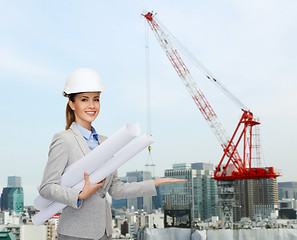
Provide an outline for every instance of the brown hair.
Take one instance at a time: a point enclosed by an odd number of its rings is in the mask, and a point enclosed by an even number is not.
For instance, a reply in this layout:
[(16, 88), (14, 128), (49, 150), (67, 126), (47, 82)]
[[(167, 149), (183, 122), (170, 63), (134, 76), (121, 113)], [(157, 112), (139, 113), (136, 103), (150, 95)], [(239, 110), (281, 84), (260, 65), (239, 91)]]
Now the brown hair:
[(66, 130), (68, 130), (73, 122), (75, 121), (75, 116), (74, 111), (70, 108), (69, 101), (70, 101), (74, 102), (75, 100), (75, 96), (78, 94), (74, 93), (76, 94), (69, 94), (66, 96), (70, 99), (69, 100), (66, 106)]

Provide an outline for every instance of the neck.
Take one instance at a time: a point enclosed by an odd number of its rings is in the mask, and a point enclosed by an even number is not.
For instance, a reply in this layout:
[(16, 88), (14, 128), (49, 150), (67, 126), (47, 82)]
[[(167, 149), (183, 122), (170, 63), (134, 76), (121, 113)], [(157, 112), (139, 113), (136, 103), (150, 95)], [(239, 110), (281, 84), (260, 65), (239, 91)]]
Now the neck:
[(76, 123), (88, 130), (91, 131), (91, 123), (85, 122), (75, 121)]

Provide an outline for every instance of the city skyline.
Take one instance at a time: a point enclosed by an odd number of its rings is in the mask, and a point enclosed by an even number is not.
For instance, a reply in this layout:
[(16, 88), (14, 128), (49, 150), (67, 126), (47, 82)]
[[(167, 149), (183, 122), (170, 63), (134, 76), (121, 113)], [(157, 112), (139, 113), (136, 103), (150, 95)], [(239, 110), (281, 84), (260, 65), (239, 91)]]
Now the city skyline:
[[(282, 182), (297, 180), (293, 163), (296, 159), (297, 129), (296, 123), (297, 117), (296, 47), (297, 36), (295, 23), (297, 17), (294, 11), (297, 6), (296, 1), (254, 1), (246, 2), (226, 1), (222, 2), (216, 1), (210, 2), (189, 0), (186, 4), (179, 1), (148, 1), (144, 3), (133, 0), (128, 2), (102, 1), (64, 1), (38, 2), (31, 0), (24, 2), (0, 2), (0, 27), (2, 35), (0, 42), (0, 76), (3, 90), (1, 95), (3, 116), (0, 121), (2, 128), (1, 150), (0, 189), (5, 187), (7, 177), (12, 175), (21, 176), (25, 197), (25, 205), (31, 205), (38, 194), (36, 189), (40, 183), (47, 158), (49, 145), (54, 134), (65, 129), (64, 113), (66, 102), (61, 93), (67, 76), (77, 67), (88, 67), (96, 69), (102, 77), (105, 90), (101, 97), (101, 111), (94, 125), (99, 133), (109, 136), (126, 123), (139, 123), (143, 132), (147, 131), (146, 77), (145, 68), (145, 30), (147, 26), (141, 13), (152, 10), (157, 13), (156, 17), (236, 96), (259, 118), (262, 124), (260, 130), (261, 138), (262, 166), (272, 166), (282, 171), (283, 176), (277, 179)], [(223, 154), (220, 145), (172, 67), (149, 29), (150, 40), (151, 124), (154, 142), (151, 152), (152, 160), (156, 164), (155, 176), (163, 176), (165, 170), (174, 163), (187, 162), (208, 162), (216, 165)], [(222, 95), (215, 87), (200, 76), (189, 63), (190, 70), (229, 134), (231, 135), (242, 112)], [(119, 176), (124, 176), (125, 172), (139, 170), (146, 170), (145, 165), (149, 159), (148, 151), (144, 151), (119, 169)], [(17, 137), (19, 144), (15, 144)]]
[[(166, 177), (165, 174), (166, 174), (166, 170), (174, 170), (174, 165), (181, 165), (187, 164), (191, 165), (200, 164), (210, 164), (208, 163), (201, 162), (197, 163), (197, 162), (195, 163), (185, 163), (173, 164), (173, 166), (170, 168), (165, 169), (164, 176), (157, 176), (160, 177)], [(33, 195), (30, 197), (30, 201), (32, 201), (28, 204), (24, 204), (24, 206), (34, 206), (33, 201), (36, 197), (37, 196)], [(294, 184), (296, 185), (297, 183), (297, 181), (281, 181), (276, 183), (280, 183), (284, 184), (285, 183)], [(122, 179), (126, 179), (128, 177), (126, 176), (128, 172), (127, 171), (125, 176), (119, 175), (119, 177), (121, 180), (122, 182)], [(136, 170), (132, 172), (144, 172), (142, 171), (148, 172), (152, 174), (152, 172), (151, 171), (143, 170)], [(0, 187), (0, 198), (2, 193), (3, 187), (2, 187)], [(24, 193), (24, 199), (26, 195), (26, 194), (25, 190)], [(21, 178), (21, 176), (14, 176), (12, 177), (17, 177)], [(109, 195), (109, 199), (111, 203), (111, 198)], [(6, 177), (11, 177), (9, 176), (8, 176)], [(6, 187), (8, 186), (3, 186)]]

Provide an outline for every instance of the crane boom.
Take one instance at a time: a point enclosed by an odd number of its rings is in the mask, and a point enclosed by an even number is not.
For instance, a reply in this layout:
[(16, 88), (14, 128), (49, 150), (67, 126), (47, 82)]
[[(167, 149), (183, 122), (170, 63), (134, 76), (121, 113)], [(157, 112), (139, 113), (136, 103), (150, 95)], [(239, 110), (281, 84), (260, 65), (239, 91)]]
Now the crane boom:
[[(153, 18), (152, 14), (150, 12), (144, 15), (148, 22), (156, 37), (171, 63), (186, 87), (191, 96), (214, 133), (223, 149), (226, 149), (230, 142), (230, 138), (229, 138), (227, 133), (223, 127), (213, 109), (193, 78), (189, 70), (185, 64), (177, 51), (173, 46), (170, 40), (167, 36), (165, 32), (161, 29), (157, 22)], [(232, 142), (229, 150), (231, 151), (227, 153), (228, 157), (232, 155), (234, 165), (240, 170), (242, 165), (242, 161), (238, 152)], [(237, 166), (240, 164), (241, 166)]]
[[(253, 119), (253, 114), (248, 110), (244, 110), (241, 118), (231, 138), (229, 138), (227, 133), (224, 129), (217, 116), (211, 106), (193, 78), (189, 70), (183, 61), (178, 52), (174, 47), (166, 33), (161, 28), (154, 18), (152, 12), (147, 12), (144, 16), (155, 35), (160, 45), (184, 84), (205, 119), (210, 126), (223, 149), (224, 153), (219, 164), (216, 169), (213, 177), (217, 180), (251, 179), (262, 178), (274, 178), (280, 176), (274, 172), (273, 167), (267, 168), (252, 168), (251, 160), (252, 158), (252, 127), (261, 123)], [(243, 138), (244, 140), (244, 155), (243, 160), (237, 150), (238, 145)], [(241, 133), (239, 133), (239, 128), (243, 126)], [(226, 163), (223, 162), (227, 157), (228, 159)]]

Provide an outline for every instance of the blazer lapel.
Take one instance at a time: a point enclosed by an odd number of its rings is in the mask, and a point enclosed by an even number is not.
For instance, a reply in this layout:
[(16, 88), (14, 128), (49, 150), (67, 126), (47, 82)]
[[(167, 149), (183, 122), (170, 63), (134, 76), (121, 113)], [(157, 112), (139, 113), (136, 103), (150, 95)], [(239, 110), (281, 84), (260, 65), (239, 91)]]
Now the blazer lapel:
[(84, 138), (74, 122), (73, 122), (70, 127), (70, 129), (74, 134), (74, 136), (80, 148), (84, 155), (86, 155), (91, 151), (88, 145), (86, 140)]
[(104, 136), (103, 136), (98, 134), (98, 138), (99, 144), (101, 144), (108, 138)]

